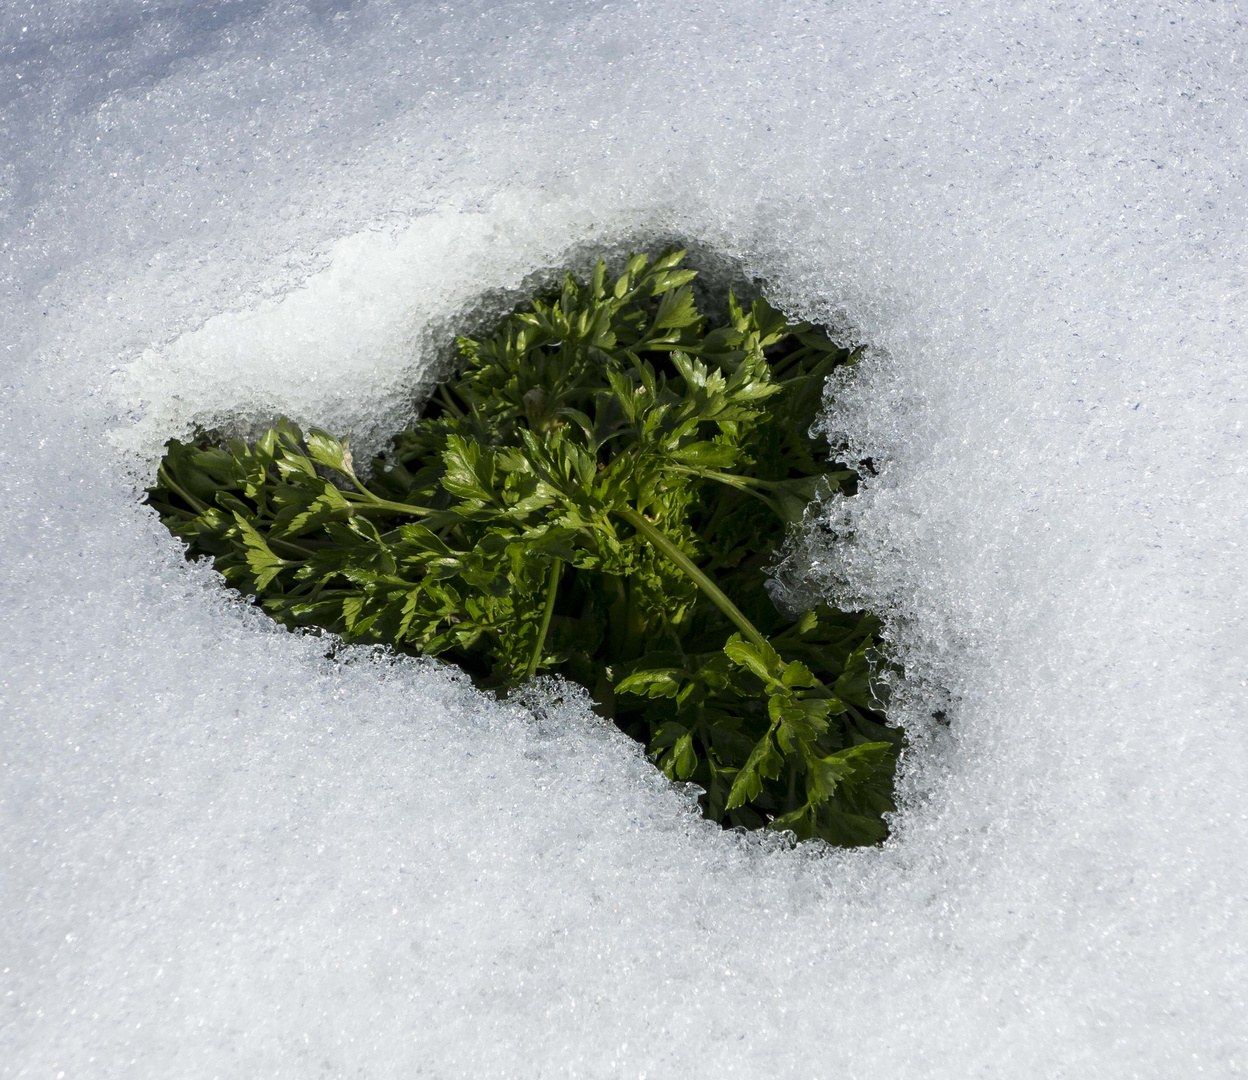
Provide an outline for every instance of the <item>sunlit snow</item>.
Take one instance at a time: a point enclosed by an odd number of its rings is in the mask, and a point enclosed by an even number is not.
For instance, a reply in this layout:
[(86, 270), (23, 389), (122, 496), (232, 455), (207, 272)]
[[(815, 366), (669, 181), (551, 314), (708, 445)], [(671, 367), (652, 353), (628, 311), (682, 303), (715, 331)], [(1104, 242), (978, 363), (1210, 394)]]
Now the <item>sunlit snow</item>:
[[(19, 2), (0, 9), (0, 256), (2, 735), (0, 1077), (949, 1077), (1229, 1077), (1248, 1071), (1248, 712), (1245, 199), (1248, 38), (1237, 4), (617, 3)], [(444, 666), (357, 652), (327, 660), (325, 640), (282, 632), (192, 563), (140, 500), (165, 440), (201, 426), (244, 432), (282, 412), (376, 446), (407, 420), (464, 322), (493, 315), (564, 264), (675, 239), (760, 281), (774, 301), (872, 348), (830, 403), (825, 423), (878, 469), (859, 497), (834, 505), (793, 558), (791, 580), (883, 613), (907, 675), (895, 712), (913, 734), (893, 836), (883, 848), (840, 853), (721, 832), (573, 693), (499, 705)]]

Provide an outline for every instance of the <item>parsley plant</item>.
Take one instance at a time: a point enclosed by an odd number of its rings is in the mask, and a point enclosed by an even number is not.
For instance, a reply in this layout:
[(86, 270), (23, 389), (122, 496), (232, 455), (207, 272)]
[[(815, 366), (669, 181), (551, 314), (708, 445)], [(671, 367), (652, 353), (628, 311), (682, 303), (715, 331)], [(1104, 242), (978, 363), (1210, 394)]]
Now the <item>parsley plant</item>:
[(886, 726), (869, 677), (878, 624), (874, 618), (817, 605), (795, 617), (778, 611), (766, 589), (768, 563), (810, 501), (853, 489), (858, 476), (810, 434), (828, 373), (855, 357), (808, 323), (792, 324), (760, 298), (747, 311), (729, 293), (727, 320), (715, 323), (699, 311), (681, 251), (667, 250), (654, 259), (636, 254), (613, 281), (601, 260), (587, 283), (567, 275), (560, 291), (543, 294), (504, 319), (491, 337), (459, 339), (462, 373), (439, 387), (420, 422), (402, 433), (365, 479), (357, 475), (347, 440), (280, 421), (253, 444), (171, 441), (148, 499), (193, 556), (210, 555), (228, 582), (289, 627), (324, 627), (350, 642), (375, 642), (456, 661), (482, 685), (505, 692), (538, 673), (563, 675), (589, 688), (600, 712), (643, 743), (666, 775), (701, 786), (704, 813), (724, 825), (780, 829), (846, 846), (882, 841), (902, 732)]

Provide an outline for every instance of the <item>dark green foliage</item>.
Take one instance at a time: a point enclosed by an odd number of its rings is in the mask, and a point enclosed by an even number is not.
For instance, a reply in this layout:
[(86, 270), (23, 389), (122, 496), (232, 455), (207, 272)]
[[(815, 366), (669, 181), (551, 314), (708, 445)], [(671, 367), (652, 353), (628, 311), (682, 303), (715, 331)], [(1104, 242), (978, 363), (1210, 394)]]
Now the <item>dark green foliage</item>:
[(829, 448), (809, 436), (828, 372), (854, 358), (809, 324), (793, 325), (761, 299), (745, 311), (730, 297), (727, 322), (712, 326), (696, 307), (682, 252), (666, 251), (654, 260), (636, 255), (613, 282), (601, 261), (587, 284), (573, 278), (504, 319), (491, 338), (459, 340), (464, 371), (439, 388), (422, 421), (399, 436), (365, 481), (357, 477), (347, 442), (281, 421), (255, 444), (171, 441), (150, 500), (193, 555), (211, 555), (228, 582), (288, 626), (328, 628), (348, 641), (376, 642), (457, 661), (482, 685), (506, 691), (536, 673), (559, 673), (588, 686), (601, 712), (644, 743), (667, 776), (699, 784), (706, 815), (727, 825), (778, 828), (844, 845), (874, 844), (885, 836), (900, 731), (886, 727), (872, 692), (868, 659), (879, 627), (874, 617), (818, 607), (793, 620), (778, 612), (766, 590), (765, 566), (812, 499), (854, 487), (856, 473), (829, 463)]

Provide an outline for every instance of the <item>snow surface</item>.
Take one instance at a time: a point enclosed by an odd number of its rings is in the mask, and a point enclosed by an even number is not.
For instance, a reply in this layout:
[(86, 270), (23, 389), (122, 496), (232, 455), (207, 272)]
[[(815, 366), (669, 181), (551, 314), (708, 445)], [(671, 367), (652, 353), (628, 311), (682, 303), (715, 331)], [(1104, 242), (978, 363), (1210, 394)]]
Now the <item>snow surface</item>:
[[(14, 1), (0, 9), (0, 325), (4, 326), (0, 558), (3, 626), (0, 1077), (1225, 1077), (1248, 1072), (1245, 543), (1245, 141), (1248, 38), (1237, 3), (658, 4)], [(203, 423), (244, 431), (281, 411), (377, 442), (408, 418), (455, 328), (502, 309), (526, 282), (591, 253), (676, 238), (741, 265), (794, 313), (834, 322), (873, 350), (826, 416), (880, 470), (859, 498), (829, 509), (827, 525), (849, 538), (829, 549), (814, 532), (789, 574), (886, 613), (911, 679), (896, 710), (914, 734), (894, 836), (882, 850), (829, 853), (720, 832), (573, 694), (535, 693), (528, 708), (488, 700), (444, 667), (359, 653), (334, 663), (320, 641), (279, 631), (182, 554), (139, 498), (165, 439)]]

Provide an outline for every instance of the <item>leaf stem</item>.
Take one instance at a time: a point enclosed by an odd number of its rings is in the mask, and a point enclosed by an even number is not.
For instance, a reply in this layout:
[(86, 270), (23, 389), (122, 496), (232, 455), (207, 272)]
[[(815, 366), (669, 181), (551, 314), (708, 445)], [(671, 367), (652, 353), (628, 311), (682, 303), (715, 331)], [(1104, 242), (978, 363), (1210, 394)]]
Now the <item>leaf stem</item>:
[(352, 470), (348, 470), (346, 474), (361, 494), (371, 501), (376, 502), (382, 501), (378, 497), (363, 484)]
[(767, 648), (767, 640), (719, 587), (664, 533), (633, 509), (613, 511), (630, 524), (663, 554), (694, 581), (705, 594), (741, 631), (746, 638), (759, 648)]
[(526, 677), (532, 677), (538, 667), (553, 614), (558, 586), (564, 561), (556, 557), (552, 562), (549, 574), (545, 606), (534, 649), (525, 673)]
[(779, 517), (783, 518), (783, 514), (774, 501), (757, 490), (757, 486), (771, 487), (767, 482), (724, 472), (678, 465), (670, 465), (673, 471), (721, 483), (740, 491), (762, 502)]
[(315, 552), (299, 544), (277, 537), (273, 537), (271, 534), (265, 537), (267, 543), (271, 546), (277, 545), (287, 548), (307, 558), (311, 558), (315, 556)]
[(868, 718), (858, 709), (848, 702), (845, 702), (847, 711), (857, 719), (861, 721), (868, 721)]
[[(370, 501), (366, 503), (351, 502), (352, 513), (361, 513), (373, 511), (384, 511), (390, 513), (398, 513), (416, 516), (423, 516), (431, 512), (429, 508), (423, 507), (381, 499), (374, 495), (368, 493)], [(346, 491), (345, 495), (354, 494)]]
[(204, 513), (209, 509), (208, 505), (192, 496), (174, 481), (163, 465), (158, 469), (158, 477), (163, 479), (166, 484), (200, 514)]
[[(770, 481), (757, 477), (730, 473), (715, 469), (673, 464), (667, 467), (686, 475), (692, 475), (720, 482), (743, 491), (752, 492), (755, 487), (773, 490), (789, 482), (788, 480)], [(808, 479), (808, 477), (789, 478), (792, 479)]]
[(440, 402), (454, 417), (461, 418), (465, 415), (464, 410), (459, 407), (451, 398), (448, 389), (448, 384), (444, 382), (439, 387), (439, 394)]

